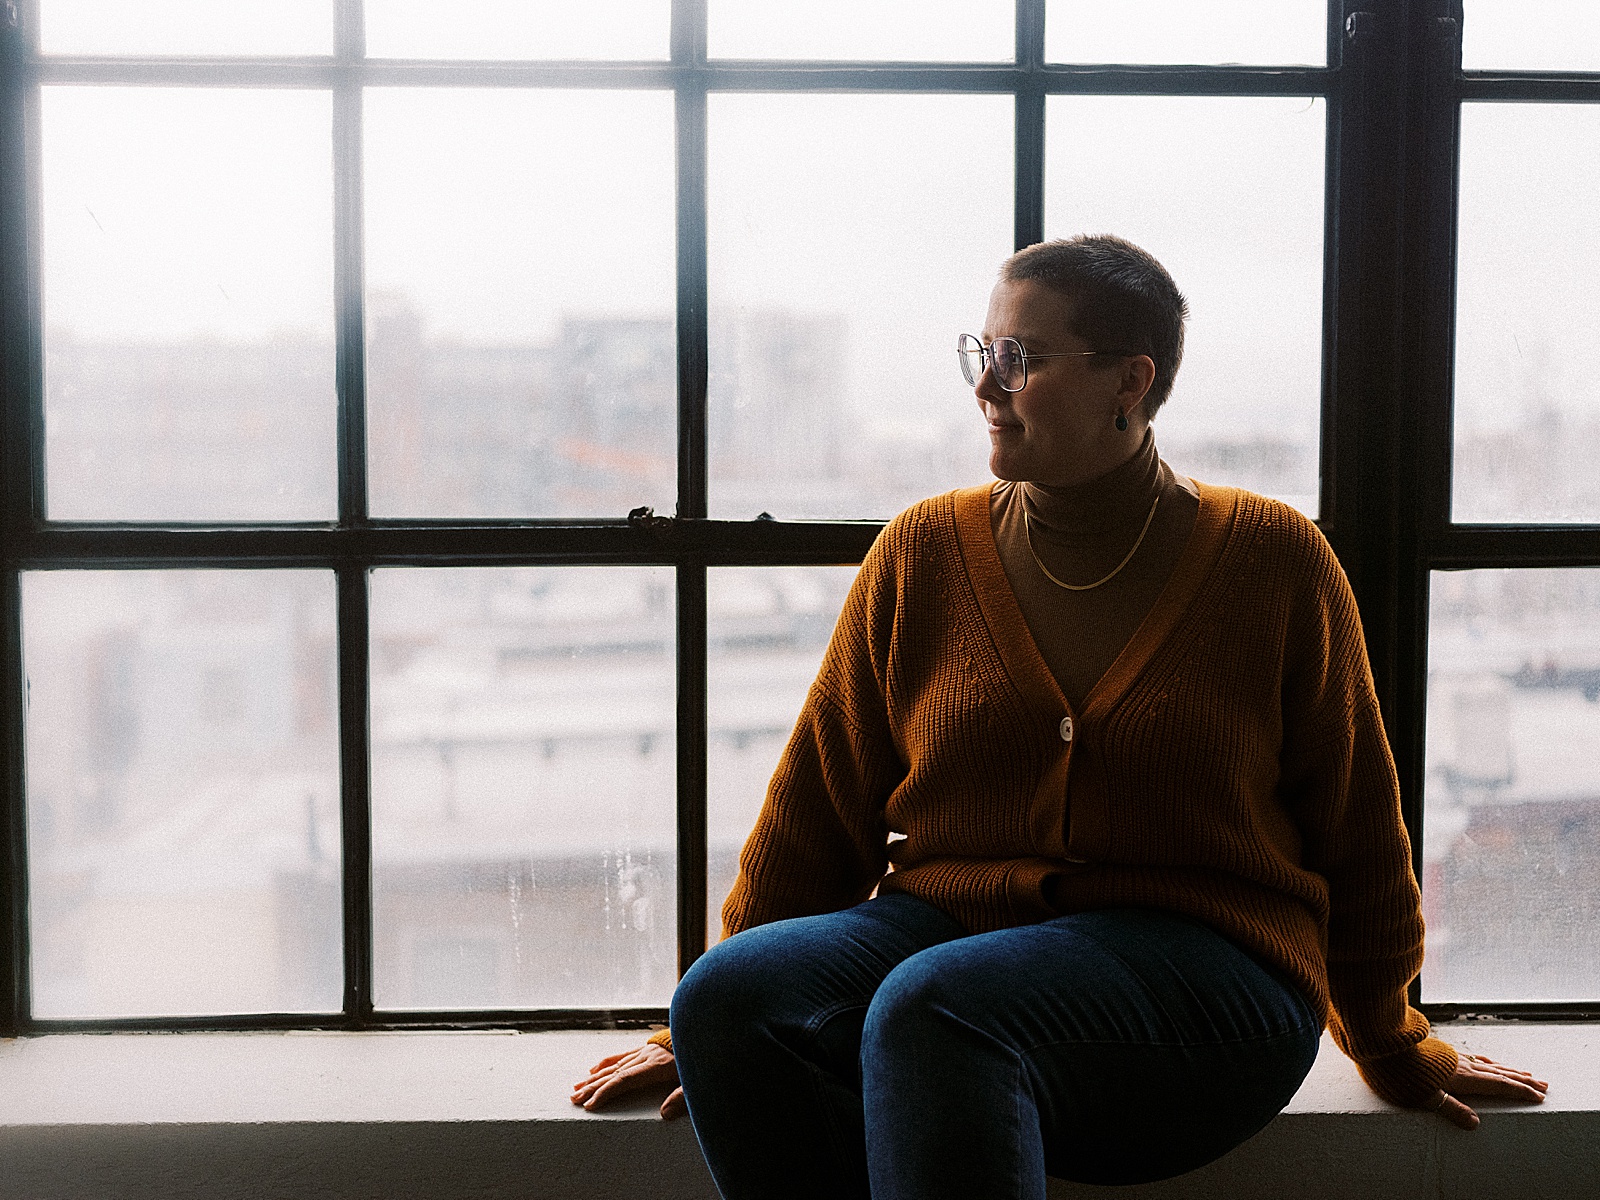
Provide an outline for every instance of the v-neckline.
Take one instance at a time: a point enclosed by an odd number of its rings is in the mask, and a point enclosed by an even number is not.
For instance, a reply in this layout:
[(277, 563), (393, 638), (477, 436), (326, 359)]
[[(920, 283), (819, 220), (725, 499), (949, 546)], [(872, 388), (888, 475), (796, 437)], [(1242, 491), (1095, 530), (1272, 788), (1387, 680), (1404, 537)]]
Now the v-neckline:
[[(993, 640), (1010, 677), (1030, 705), (1055, 714), (1074, 711), (1042, 656), (1002, 565), (993, 532), (990, 507), (993, 484), (961, 490), (955, 497), (955, 515), (958, 539), (972, 584)], [(1188, 608), (1220, 550), (1237, 502), (1237, 491), (1196, 482), (1200, 502), (1195, 521), (1172, 572), (1143, 620), (1109, 667), (1088, 691), (1076, 715), (1088, 720), (1103, 716), (1126, 693)]]

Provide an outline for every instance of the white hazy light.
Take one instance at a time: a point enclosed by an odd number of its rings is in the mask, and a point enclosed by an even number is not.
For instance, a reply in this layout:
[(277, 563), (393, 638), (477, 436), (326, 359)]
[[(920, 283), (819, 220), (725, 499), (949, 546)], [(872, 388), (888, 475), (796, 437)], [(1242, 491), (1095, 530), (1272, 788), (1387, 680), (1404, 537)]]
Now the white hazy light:
[(577, 4), (548, 0), (452, 0), (446, 8), (434, 0), (365, 0), (366, 53), (375, 57), (498, 59), (665, 59), (669, 54), (670, 8), (669, 0), (585, 0)]
[(744, 58), (918, 61), (1005, 61), (1015, 58), (1015, 10), (1010, 0), (708, 0), (708, 52), (714, 58)]
[(670, 314), (675, 298), (672, 97), (665, 92), (433, 89), (369, 89), (366, 102), (366, 217), (368, 289), (401, 291), (424, 317), (429, 334), (472, 341), (536, 343), (549, 339), (564, 314)]
[(1470, 69), (1593, 71), (1600, 70), (1600, 7), (1591, 0), (1465, 0), (1462, 35), (1463, 68)]
[(1075, 63), (1325, 65), (1328, 11), (1324, 0), (1159, 0), (1047, 0), (1046, 61)]
[(45, 54), (122, 55), (251, 55), (330, 54), (332, 50), (332, 0), (274, 0), (270, 3), (246, 3), (205, 0), (39, 0), (41, 47)]
[(331, 104), (329, 93), (295, 90), (51, 87), (42, 90), (45, 321), (85, 339), (180, 340), (200, 335), (234, 339), (260, 338), (290, 327), (332, 339), (333, 290)]

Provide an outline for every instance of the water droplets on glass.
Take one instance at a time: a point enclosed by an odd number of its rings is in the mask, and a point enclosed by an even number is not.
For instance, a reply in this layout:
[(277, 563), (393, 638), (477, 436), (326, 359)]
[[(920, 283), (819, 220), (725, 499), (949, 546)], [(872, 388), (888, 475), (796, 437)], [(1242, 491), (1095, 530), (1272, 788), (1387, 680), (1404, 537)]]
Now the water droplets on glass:
[(1421, 979), (1425, 1002), (1567, 1001), (1592, 996), (1600, 982), (1600, 892), (1593, 885), (1600, 867), (1600, 786), (1593, 767), (1600, 752), (1600, 571), (1589, 568), (1439, 571), (1431, 576), (1422, 886), (1428, 945)]
[(575, 568), (385, 569), (373, 573), (371, 618), (375, 1004), (386, 1009), (665, 1006), (676, 980), (674, 603), (670, 568)]

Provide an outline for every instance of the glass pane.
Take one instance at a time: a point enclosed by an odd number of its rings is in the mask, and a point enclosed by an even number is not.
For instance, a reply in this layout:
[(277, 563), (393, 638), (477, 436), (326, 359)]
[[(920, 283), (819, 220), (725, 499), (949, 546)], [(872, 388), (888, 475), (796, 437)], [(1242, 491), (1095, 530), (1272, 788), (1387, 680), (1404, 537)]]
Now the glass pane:
[(674, 601), (672, 570), (663, 567), (377, 570), (371, 584), (375, 1003), (384, 1008), (665, 1006), (676, 982)]
[(1015, 10), (1013, 0), (708, 0), (708, 47), (711, 58), (937, 61), (1009, 61), (1015, 56)]
[(38, 0), (41, 48), (45, 54), (98, 55), (283, 55), (332, 53), (332, 0), (275, 0), (269, 3), (220, 3), (216, 0), (75, 0)]
[(1052, 96), (1047, 103), (1045, 230), (1050, 238), (1112, 231), (1146, 248), (1164, 264), (1190, 303), (1185, 352), (1172, 394), (1154, 422), (1157, 442), (1174, 469), (1209, 483), (1239, 486), (1279, 498), (1315, 518), (1318, 508), (1322, 341), (1325, 103), (1313, 98), (1122, 97)]
[(1046, 0), (1046, 61), (1083, 63), (1172, 64), (1326, 65), (1328, 8), (1326, 0), (1212, 0), (1202, 4), (1191, 0), (1119, 0), (1113, 5), (1100, 0)]
[(754, 823), (774, 771), (817, 671), (857, 567), (781, 567), (777, 568), (716, 568), (708, 571), (708, 941), (716, 942), (720, 934), (722, 905), (737, 876), (739, 852)]
[(1600, 71), (1600, 9), (1589, 0), (1464, 0), (1462, 57), (1464, 69)]
[(1593, 317), (1600, 300), (1600, 243), (1595, 236), (1594, 195), (1600, 176), (1600, 108), (1573, 104), (1468, 104), (1462, 105), (1461, 132), (1452, 517), (1455, 521), (1600, 521), (1600, 478), (1593, 466), (1600, 439), (1600, 330)]
[(374, 514), (416, 516), (622, 516), (639, 504), (672, 512), (676, 490), (675, 236), (673, 103), (670, 93), (374, 89), (366, 98), (367, 356), (371, 508)]
[(887, 517), (907, 504), (950, 487), (987, 482), (988, 441), (977, 405), (962, 379), (953, 348), (960, 332), (980, 327), (998, 266), (1012, 248), (1012, 101), (1006, 96), (712, 95), (709, 115), (710, 425), (711, 514), (746, 520), (765, 510), (785, 518)]
[(665, 59), (669, 52), (670, 0), (586, 0), (580, 4), (560, 3), (556, 0), (453, 0), (446, 11), (430, 0), (365, 0), (366, 53), (374, 57), (502, 59)]
[(1430, 613), (1423, 884), (1428, 950), (1422, 978), (1424, 1001), (1586, 1001), (1600, 991), (1600, 774), (1600, 569), (1507, 569), (1433, 574)]
[(21, 577), (27, 682), (27, 801), (33, 1013), (47, 1019), (339, 1010), (342, 982), (338, 748), (334, 576), (318, 571), (165, 570), (29, 572)]
[(326, 92), (48, 87), (43, 90), (43, 256), (46, 451), (49, 516), (56, 519), (181, 520), (317, 520), (335, 513), (335, 419), (332, 254), (331, 105)]

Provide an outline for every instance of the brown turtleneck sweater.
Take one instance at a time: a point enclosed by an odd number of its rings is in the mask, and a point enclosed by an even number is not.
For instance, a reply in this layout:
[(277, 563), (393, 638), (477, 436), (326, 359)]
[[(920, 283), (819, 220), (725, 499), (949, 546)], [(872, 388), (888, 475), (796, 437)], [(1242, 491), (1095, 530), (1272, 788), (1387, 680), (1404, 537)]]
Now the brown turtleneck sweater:
[[(1068, 700), (1078, 708), (1133, 636), (1169, 578), (1190, 535), (1200, 504), (1193, 482), (1176, 476), (1158, 455), (1150, 431), (1129, 461), (1093, 481), (1067, 489), (1031, 483), (997, 483), (991, 494), (991, 522), (1000, 561), (1038, 649)], [(1069, 591), (1050, 581), (1039, 564), (1067, 583), (1090, 584), (1113, 571), (1138, 541), (1138, 549), (1113, 579), (1088, 591)], [(1153, 503), (1156, 510), (1142, 541), (1138, 540)], [(1031, 550), (1023, 512), (1031, 529)]]

